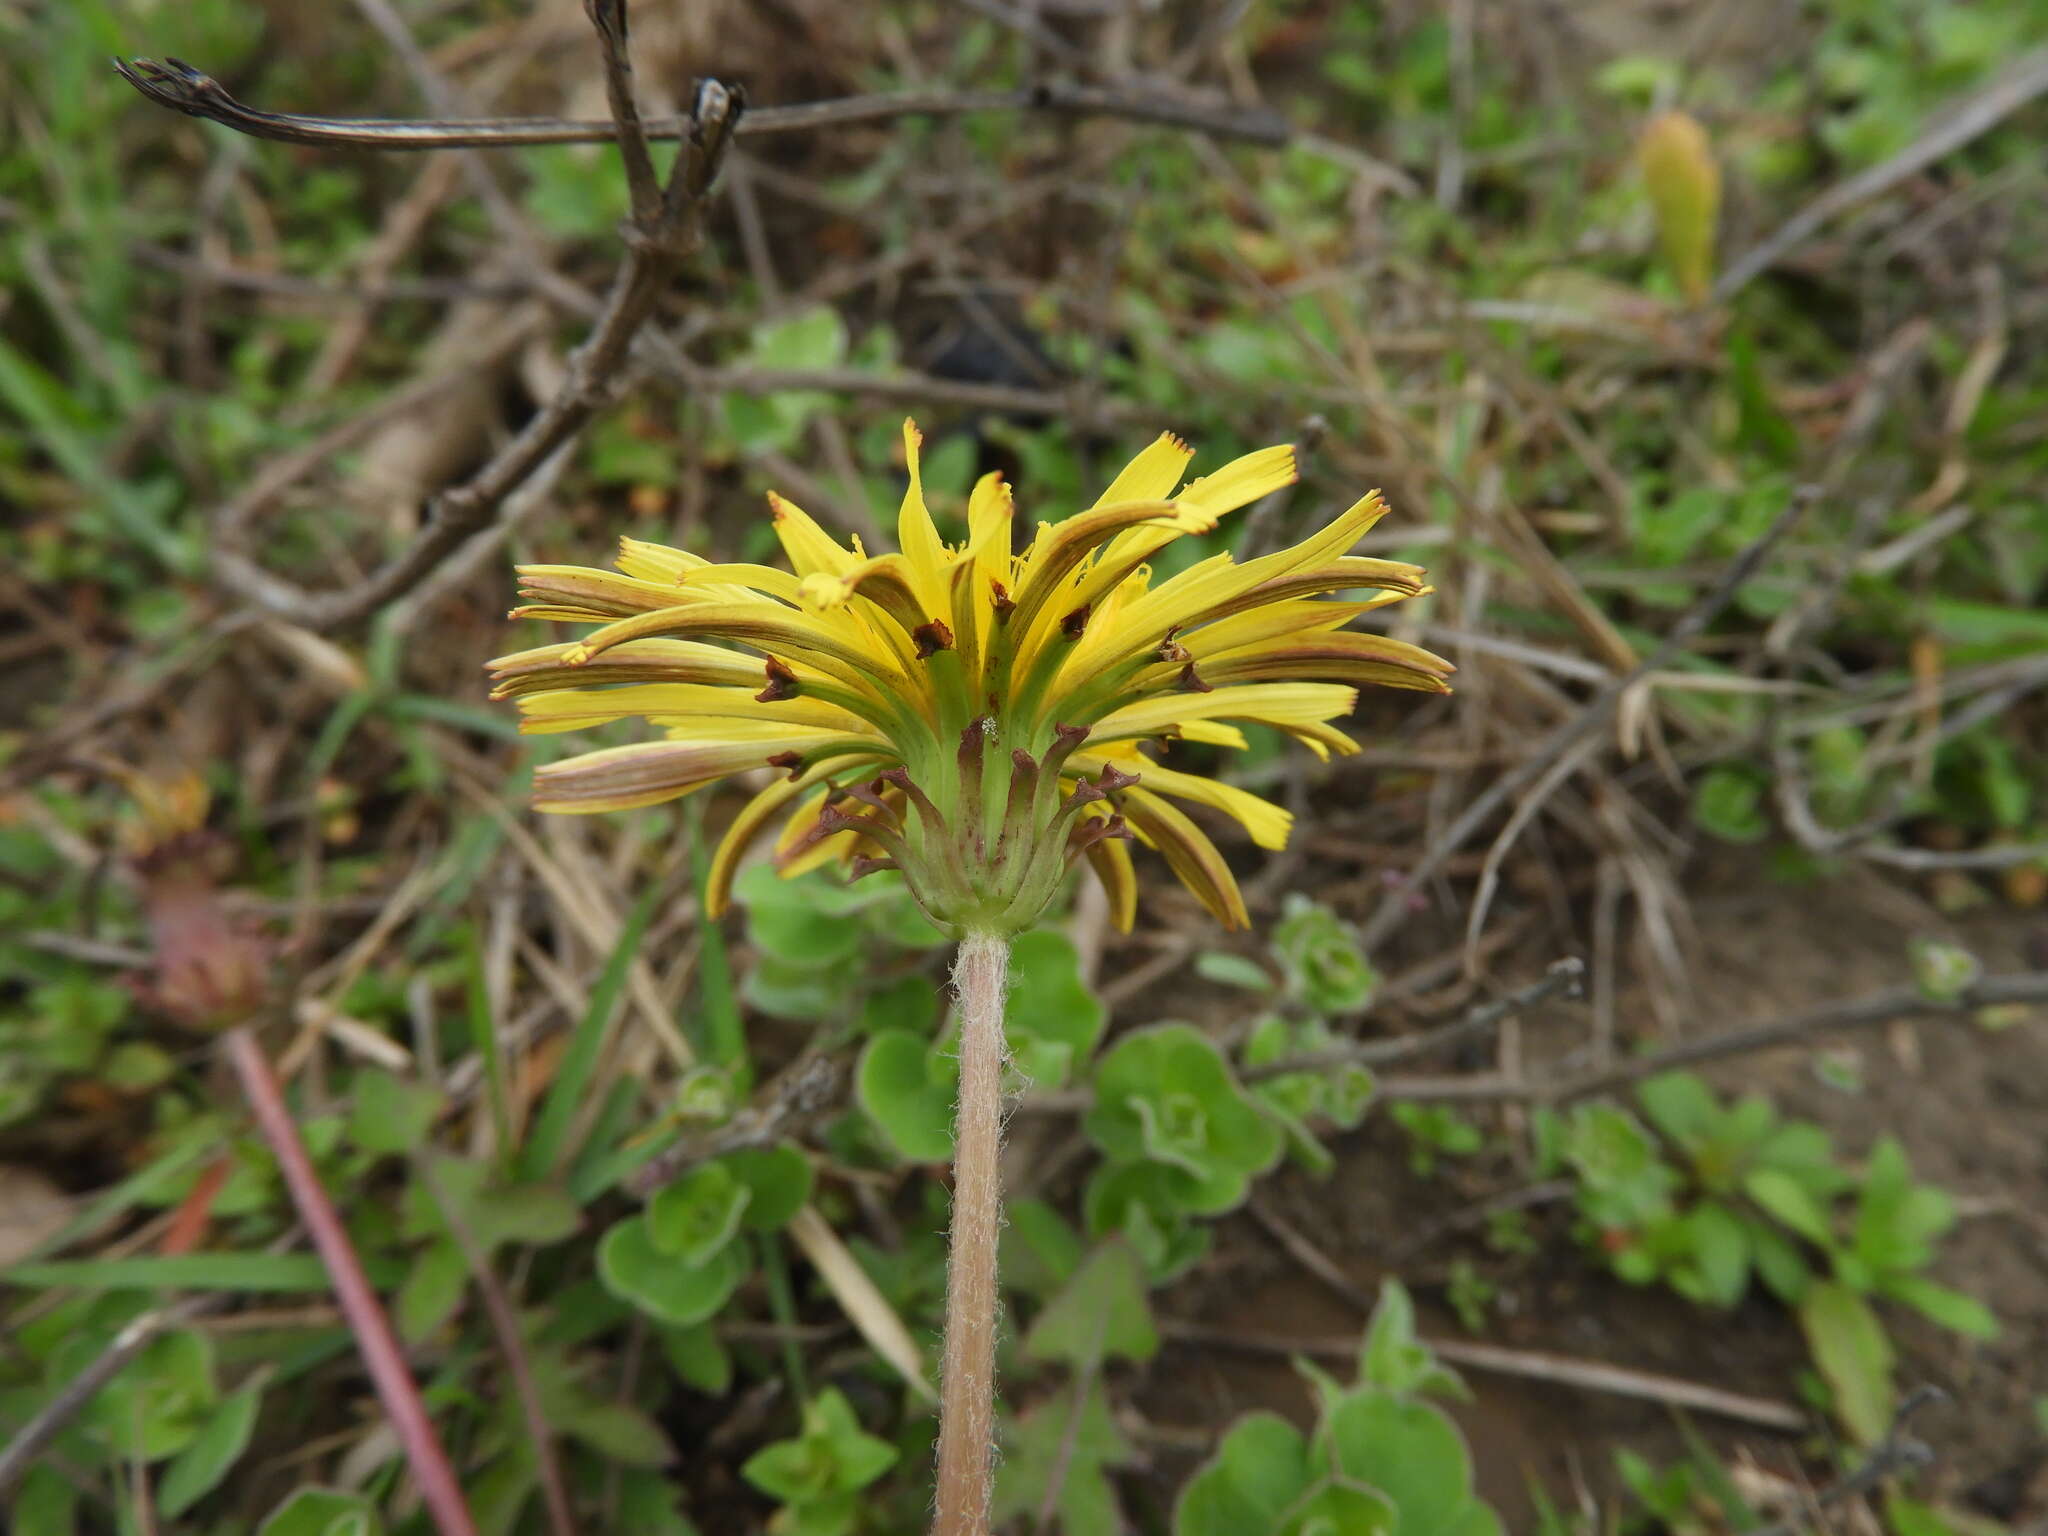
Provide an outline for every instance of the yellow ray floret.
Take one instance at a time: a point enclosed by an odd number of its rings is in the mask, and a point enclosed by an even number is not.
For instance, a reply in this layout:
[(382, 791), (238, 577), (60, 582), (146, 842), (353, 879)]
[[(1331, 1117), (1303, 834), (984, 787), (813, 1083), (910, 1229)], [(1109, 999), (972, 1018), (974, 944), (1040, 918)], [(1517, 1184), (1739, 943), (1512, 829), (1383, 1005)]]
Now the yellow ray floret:
[(1222, 923), (1243, 926), (1245, 905), (1223, 854), (1182, 804), (1236, 821), (1259, 847), (1280, 848), (1292, 829), (1288, 810), (1186, 764), (1165, 767), (1142, 742), (1242, 749), (1250, 726), (1277, 728), (1324, 757), (1358, 750), (1345, 729), (1363, 684), (1446, 692), (1450, 664), (1420, 648), (1351, 625), (1381, 606), (1429, 591), (1420, 567), (1350, 553), (1386, 507), (1372, 492), (1300, 544), (1243, 563), (1213, 549), (1155, 584), (1152, 567), (1176, 540), (1213, 534), (1224, 517), (1292, 485), (1298, 470), (1290, 446), (1257, 449), (1189, 481), (1194, 449), (1168, 432), (1140, 451), (1088, 509), (1045, 523), (1014, 553), (1012, 491), (999, 475), (984, 476), (967, 496), (965, 541), (948, 545), (925, 499), (919, 432), (906, 422), (897, 551), (871, 554), (773, 493), (768, 504), (786, 566), (724, 562), (640, 539), (621, 539), (614, 571), (545, 563), (520, 567), (521, 616), (587, 625), (580, 640), (516, 651), (490, 662), (494, 697), (514, 699), (528, 734), (561, 734), (637, 720), (666, 738), (605, 747), (537, 769), (534, 800), (543, 811), (582, 813), (652, 806), (751, 770), (750, 792), (711, 859), (707, 912), (722, 912), (745, 850), (776, 827), (776, 864), (785, 874), (844, 860), (894, 863), (926, 911), (952, 932), (1027, 923), (1083, 855), (1102, 882), (1118, 927), (1133, 923), (1138, 892), (1129, 836), (1154, 850)]

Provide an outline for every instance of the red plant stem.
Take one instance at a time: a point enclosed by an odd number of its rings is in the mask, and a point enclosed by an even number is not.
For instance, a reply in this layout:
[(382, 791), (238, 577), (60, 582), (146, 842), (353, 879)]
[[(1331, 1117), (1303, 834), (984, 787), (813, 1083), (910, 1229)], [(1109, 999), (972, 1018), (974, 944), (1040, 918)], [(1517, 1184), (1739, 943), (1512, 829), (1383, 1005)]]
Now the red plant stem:
[(1009, 953), (1007, 937), (972, 933), (961, 941), (953, 975), (961, 1024), (952, 1211), (938, 1453), (935, 1536), (987, 1536), (994, 1443), (995, 1343), (998, 1313), (997, 1254), (1002, 1200), (999, 1162), (1005, 1042), (1003, 1024)]
[(260, 1130), (273, 1153), (299, 1213), (313, 1239), (379, 1397), (404, 1450), (423, 1499), (441, 1536), (478, 1536), (459, 1484), (387, 1319), (334, 1206), (319, 1181), (265, 1053), (250, 1027), (239, 1027), (226, 1034), (225, 1047)]

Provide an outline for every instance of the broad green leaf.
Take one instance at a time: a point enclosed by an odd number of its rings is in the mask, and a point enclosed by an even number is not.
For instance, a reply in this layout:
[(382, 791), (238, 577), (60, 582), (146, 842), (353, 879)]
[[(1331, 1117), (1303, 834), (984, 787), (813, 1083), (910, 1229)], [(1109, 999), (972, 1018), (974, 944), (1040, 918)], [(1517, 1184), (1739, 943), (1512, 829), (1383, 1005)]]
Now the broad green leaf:
[(1398, 1396), (1440, 1395), (1465, 1400), (1471, 1395), (1457, 1374), (1441, 1364), (1416, 1332), (1414, 1308), (1409, 1293), (1399, 1281), (1390, 1277), (1384, 1280), (1361, 1346), (1358, 1367), (1359, 1383), (1376, 1386)]
[(381, 1069), (366, 1066), (354, 1073), (348, 1135), (355, 1146), (372, 1154), (405, 1154), (421, 1147), (442, 1105), (442, 1094), (429, 1084), (406, 1080)]
[(1040, 1299), (1050, 1295), (1069, 1279), (1082, 1261), (1084, 1249), (1080, 1238), (1059, 1212), (1043, 1200), (1025, 1199), (1009, 1204), (1001, 1237), (1001, 1274), (1004, 1285)]
[(218, 1485), (245, 1452), (251, 1440), (261, 1402), (261, 1386), (253, 1384), (234, 1392), (220, 1404), (196, 1438), (169, 1464), (157, 1489), (157, 1510), (167, 1518), (177, 1518)]
[(761, 1232), (777, 1230), (786, 1224), (808, 1200), (815, 1180), (810, 1162), (792, 1145), (782, 1142), (770, 1147), (742, 1148), (726, 1154), (719, 1160), (750, 1193), (741, 1217), (747, 1230)]
[(642, 1308), (657, 1320), (681, 1326), (697, 1323), (715, 1314), (731, 1296), (749, 1269), (740, 1244), (728, 1244), (701, 1268), (690, 1268), (656, 1247), (649, 1237), (644, 1218), (635, 1216), (618, 1222), (607, 1233), (598, 1248), (598, 1272), (608, 1290)]
[[(1067, 936), (1052, 930), (1037, 930), (1020, 935), (1011, 946), (1012, 989), (1004, 1029), (1013, 1049), (1021, 1049), (1032, 1042), (1049, 1042), (1067, 1047), (1067, 1062), (1085, 1061), (1094, 1051), (1108, 1019), (1105, 1007), (1080, 977), (1078, 953)], [(1065, 1074), (1044, 1079), (1045, 1086), (1060, 1086)]]
[(724, 1161), (700, 1164), (658, 1191), (649, 1203), (644, 1219), (649, 1240), (659, 1252), (688, 1268), (702, 1268), (724, 1249), (739, 1230), (741, 1219), (753, 1197), (752, 1188), (739, 1180)]
[[(124, 1459), (153, 1462), (177, 1454), (195, 1441), (218, 1401), (212, 1344), (208, 1336), (193, 1330), (175, 1330), (152, 1339), (132, 1361), (88, 1402), (78, 1422)], [(52, 1382), (67, 1381), (100, 1352), (104, 1341), (90, 1335), (74, 1335), (51, 1358), (48, 1367)]]
[(393, 1303), (397, 1327), (402, 1338), (414, 1346), (423, 1343), (452, 1318), (464, 1299), (470, 1279), (467, 1260), (453, 1236), (435, 1239), (417, 1254)]
[(70, 1479), (48, 1464), (29, 1467), (15, 1495), (11, 1510), (11, 1536), (77, 1536), (79, 1490)]
[(855, 1091), (860, 1106), (901, 1156), (912, 1162), (942, 1162), (951, 1159), (953, 1086), (934, 1079), (933, 1045), (927, 1038), (894, 1029), (875, 1034), (864, 1048), (856, 1070)]
[(373, 1504), (361, 1495), (308, 1486), (289, 1495), (262, 1523), (256, 1536), (380, 1536), (383, 1529)]
[(1104, 1468), (1126, 1462), (1133, 1452), (1114, 1422), (1100, 1378), (1094, 1378), (1078, 1405), (1072, 1391), (1053, 1392), (1007, 1428), (1002, 1435), (1003, 1456), (997, 1470), (993, 1520), (1000, 1527), (1024, 1515), (1036, 1515), (1049, 1487), (1058, 1481), (1057, 1511), (1062, 1536), (1119, 1536), (1126, 1528)]
[(1789, 1175), (1775, 1168), (1756, 1168), (1743, 1179), (1744, 1192), (1759, 1206), (1796, 1233), (1823, 1247), (1831, 1247), (1833, 1240), (1832, 1227), (1827, 1214), (1802, 1184)]
[(1860, 1444), (1877, 1444), (1887, 1431), (1893, 1407), (1892, 1380), (1893, 1348), (1878, 1318), (1861, 1295), (1834, 1281), (1811, 1284), (1798, 1310), (1814, 1363), (1829, 1387), (1838, 1417)]
[(1997, 1318), (1983, 1303), (1972, 1297), (1916, 1275), (1889, 1277), (1880, 1287), (1886, 1295), (1913, 1307), (1938, 1325), (1972, 1338), (1991, 1340), (1999, 1334)]
[[(1256, 1412), (1239, 1419), (1220, 1441), (1213, 1456), (1185, 1484), (1174, 1508), (1174, 1536), (1271, 1536), (1279, 1530), (1282, 1517), (1318, 1480), (1319, 1475), (1310, 1459), (1307, 1444), (1298, 1430), (1274, 1413)], [(1384, 1530), (1393, 1529), (1390, 1510)]]
[(1375, 1488), (1395, 1506), (1401, 1532), (1450, 1532), (1471, 1519), (1471, 1461), (1461, 1433), (1441, 1411), (1426, 1403), (1397, 1397), (1379, 1388), (1367, 1386), (1354, 1390), (1330, 1410), (1318, 1435), (1319, 1444), (1326, 1443), (1338, 1469), (1348, 1479)]
[(1062, 1360), (1075, 1370), (1093, 1368), (1109, 1357), (1145, 1361), (1158, 1351), (1159, 1339), (1149, 1308), (1145, 1275), (1137, 1253), (1126, 1243), (1113, 1238), (1097, 1247), (1040, 1313), (1023, 1343), (1023, 1355), (1030, 1360)]
[(1268, 1171), (1282, 1154), (1283, 1135), (1234, 1081), (1220, 1052), (1206, 1036), (1190, 1025), (1169, 1022), (1125, 1034), (1099, 1061), (1094, 1080), (1095, 1100), (1084, 1121), (1084, 1129), (1114, 1162), (1150, 1160), (1176, 1167), (1191, 1175), (1185, 1205), (1193, 1213), (1215, 1215), (1234, 1208), (1245, 1199), (1252, 1176)]
[(695, 1389), (710, 1396), (721, 1397), (729, 1390), (733, 1375), (732, 1359), (716, 1329), (707, 1322), (686, 1327), (662, 1329), (659, 1335), (666, 1358), (678, 1377)]
[(1257, 993), (1268, 993), (1274, 989), (1273, 980), (1265, 969), (1249, 958), (1226, 951), (1206, 950), (1197, 954), (1194, 964), (1195, 972), (1204, 980)]

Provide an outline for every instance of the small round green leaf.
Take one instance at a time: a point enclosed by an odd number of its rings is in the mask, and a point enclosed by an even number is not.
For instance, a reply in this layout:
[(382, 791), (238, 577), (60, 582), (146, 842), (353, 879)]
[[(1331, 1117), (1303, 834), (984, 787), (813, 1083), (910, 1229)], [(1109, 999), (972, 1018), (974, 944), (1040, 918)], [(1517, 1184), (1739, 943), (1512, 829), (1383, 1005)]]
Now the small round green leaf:
[(926, 1038), (905, 1031), (891, 1030), (876, 1034), (864, 1048), (856, 1073), (856, 1096), (862, 1108), (896, 1150), (911, 1162), (942, 1162), (952, 1155), (952, 1089), (934, 1083), (929, 1058), (932, 1047)]
[(714, 1315), (728, 1300), (745, 1275), (748, 1266), (738, 1244), (727, 1244), (704, 1267), (689, 1267), (656, 1248), (649, 1237), (644, 1217), (632, 1217), (615, 1224), (600, 1243), (597, 1256), (599, 1275), (609, 1290), (664, 1322), (686, 1327)]
[(753, 1198), (753, 1189), (738, 1178), (729, 1163), (722, 1160), (699, 1165), (663, 1188), (650, 1201), (645, 1216), (648, 1239), (659, 1252), (689, 1269), (703, 1266), (724, 1249), (739, 1229), (740, 1222)]

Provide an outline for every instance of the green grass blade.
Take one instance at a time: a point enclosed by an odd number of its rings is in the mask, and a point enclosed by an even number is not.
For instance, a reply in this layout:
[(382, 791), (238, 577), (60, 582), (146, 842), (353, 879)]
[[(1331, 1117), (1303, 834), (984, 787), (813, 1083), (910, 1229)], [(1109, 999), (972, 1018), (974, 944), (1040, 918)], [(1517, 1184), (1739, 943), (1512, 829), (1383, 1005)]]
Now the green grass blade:
[[(318, 1257), (310, 1254), (242, 1254), (220, 1253), (23, 1263), (0, 1271), (0, 1283), (32, 1289), (67, 1288), (84, 1290), (164, 1289), (282, 1294), (324, 1293), (331, 1288), (327, 1271)], [(401, 1282), (406, 1267), (397, 1261), (364, 1261), (372, 1283), (382, 1288)]]
[(568, 1144), (575, 1117), (584, 1104), (625, 985), (628, 968), (637, 954), (660, 893), (651, 886), (631, 910), (559, 1065), (522, 1154), (521, 1173), (527, 1180), (548, 1177), (575, 1149)]
[[(700, 923), (700, 948), (697, 969), (697, 1017), (693, 1043), (703, 1058), (714, 1065), (738, 1068), (733, 1076), (736, 1090), (743, 1093), (752, 1083), (752, 1070), (747, 1055), (745, 1033), (723, 930), (719, 923), (706, 917)], [(710, 854), (702, 830), (702, 805), (693, 799), (688, 806), (692, 856), (692, 874), (701, 910), (709, 880)]]

